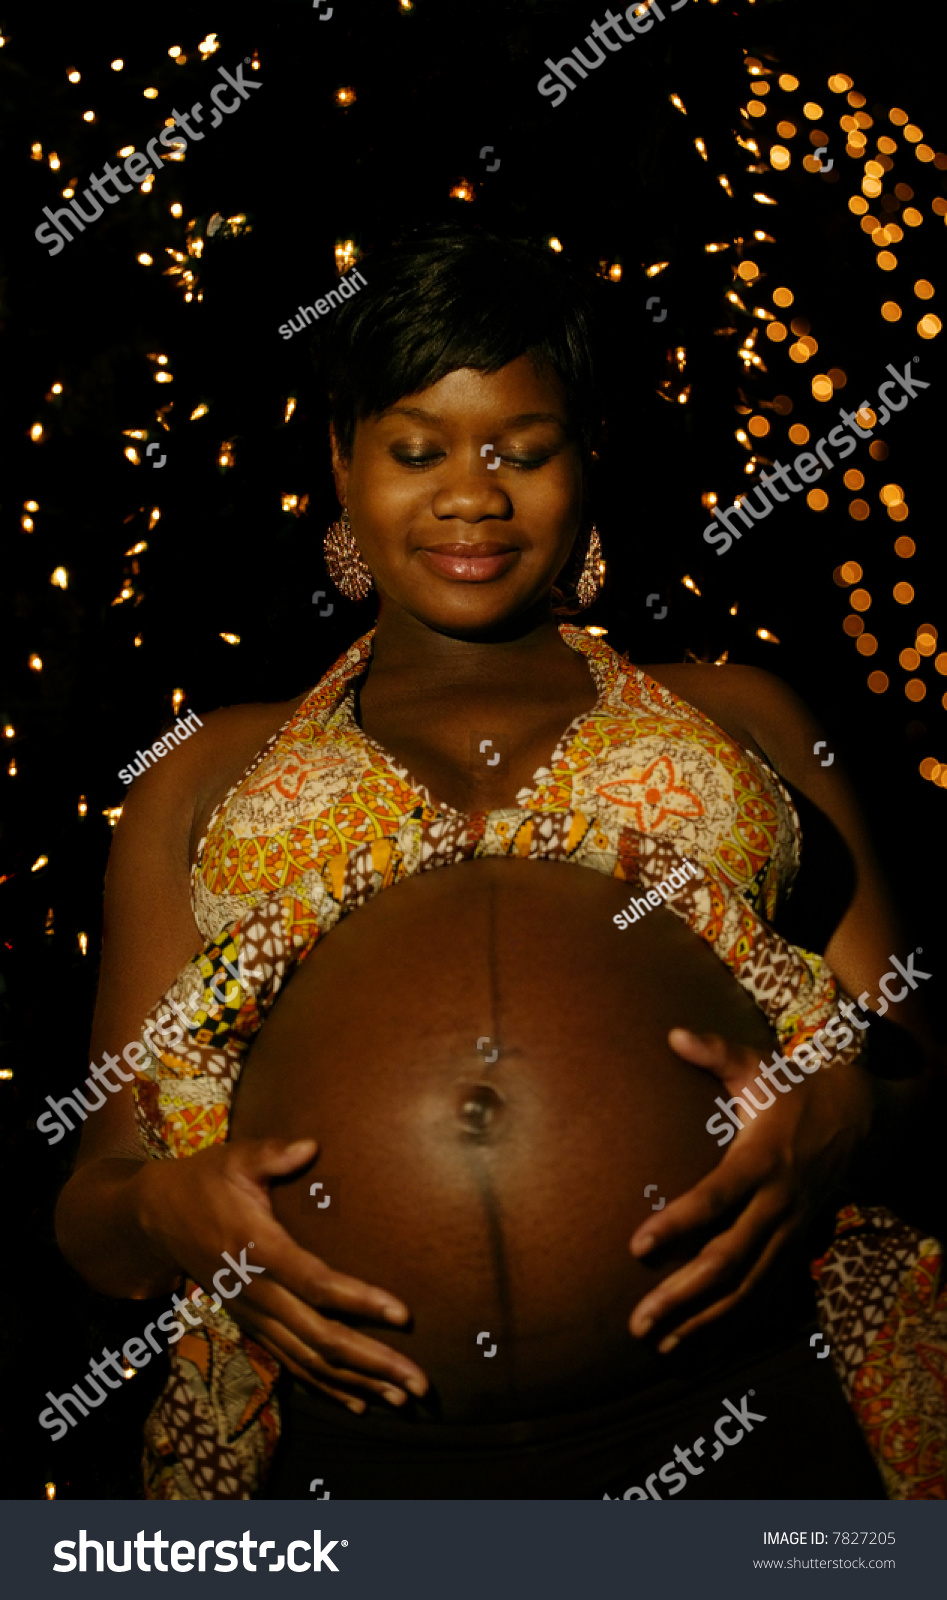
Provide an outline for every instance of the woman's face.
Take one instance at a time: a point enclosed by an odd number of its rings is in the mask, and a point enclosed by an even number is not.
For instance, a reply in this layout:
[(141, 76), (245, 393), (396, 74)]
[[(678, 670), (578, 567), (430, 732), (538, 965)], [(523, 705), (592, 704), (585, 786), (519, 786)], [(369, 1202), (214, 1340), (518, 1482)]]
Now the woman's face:
[(583, 480), (579, 443), (569, 423), (563, 388), (553, 372), (537, 370), (525, 354), (490, 376), (468, 368), (456, 370), (422, 392), (404, 397), (386, 412), (357, 423), (351, 459), (341, 460), (333, 432), (333, 462), (339, 498), (347, 505), (356, 542), (375, 579), (383, 610), (394, 606), (437, 631), (469, 637), (532, 609), (547, 596), (570, 554), (581, 523)]

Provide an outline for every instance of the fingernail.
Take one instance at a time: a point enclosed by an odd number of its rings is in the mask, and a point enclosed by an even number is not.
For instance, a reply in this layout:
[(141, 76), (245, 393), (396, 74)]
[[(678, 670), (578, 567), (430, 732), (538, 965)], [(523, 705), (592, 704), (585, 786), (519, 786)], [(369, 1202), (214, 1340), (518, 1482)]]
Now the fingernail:
[(394, 1406), (399, 1406), (405, 1403), (407, 1398), (406, 1394), (402, 1390), (391, 1388), (387, 1388), (382, 1391), (383, 1398), (389, 1403)]
[(665, 1338), (658, 1346), (659, 1353), (665, 1354), (670, 1353), (680, 1342), (679, 1335), (673, 1334)]
[(638, 1256), (645, 1254), (653, 1248), (656, 1242), (656, 1237), (652, 1234), (646, 1234), (642, 1238), (633, 1240), (631, 1248), (633, 1253)]
[(637, 1329), (637, 1336), (642, 1337), (648, 1334), (654, 1325), (654, 1320), (651, 1316), (646, 1316), (638, 1322)]
[(405, 1308), (389, 1303), (382, 1308), (383, 1315), (386, 1320), (395, 1323), (403, 1323), (407, 1318), (408, 1313)]
[(426, 1383), (421, 1378), (415, 1377), (410, 1377), (405, 1380), (405, 1387), (414, 1395), (420, 1398), (424, 1396), (427, 1391)]
[(361, 1415), (366, 1409), (366, 1402), (354, 1398), (346, 1401), (346, 1405), (354, 1414)]

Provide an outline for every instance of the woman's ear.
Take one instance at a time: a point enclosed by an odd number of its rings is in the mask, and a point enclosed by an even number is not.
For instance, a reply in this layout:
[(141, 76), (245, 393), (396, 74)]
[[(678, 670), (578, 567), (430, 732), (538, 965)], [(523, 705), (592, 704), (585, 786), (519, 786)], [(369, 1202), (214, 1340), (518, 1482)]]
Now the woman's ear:
[(348, 463), (342, 455), (335, 424), (330, 421), (329, 428), (329, 433), (333, 474), (338, 498), (341, 505), (346, 505), (348, 473)]
[(576, 594), (576, 587), (584, 565), (589, 536), (589, 526), (585, 516), (583, 503), (583, 517), (569, 557), (559, 574), (551, 592), (552, 611), (556, 617), (571, 617), (577, 615), (583, 608), (579, 605)]

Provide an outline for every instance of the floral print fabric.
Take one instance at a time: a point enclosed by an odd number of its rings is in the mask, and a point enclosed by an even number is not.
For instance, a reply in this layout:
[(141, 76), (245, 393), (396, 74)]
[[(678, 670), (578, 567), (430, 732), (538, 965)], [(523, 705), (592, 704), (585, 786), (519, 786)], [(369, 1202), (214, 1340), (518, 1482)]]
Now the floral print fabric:
[[(686, 856), (703, 870), (667, 903), (718, 955), (772, 1023), (784, 1053), (813, 1037), (845, 997), (824, 959), (785, 942), (769, 924), (799, 870), (800, 828), (791, 798), (775, 771), (700, 713), (580, 628), (562, 626), (563, 640), (586, 657), (599, 693), (593, 708), (572, 721), (549, 760), (509, 808), (467, 815), (440, 803), (357, 725), (354, 686), (370, 664), (372, 633), (355, 642), (267, 744), (213, 814), (192, 870), (192, 905), (206, 948), (184, 968), (165, 996), (193, 1018), (183, 1044), (147, 1055), (139, 1066), (135, 1091), (140, 1132), (151, 1156), (183, 1158), (226, 1138), (232, 1094), (249, 1046), (293, 968), (342, 917), (406, 876), (484, 856), (561, 860), (613, 876), (645, 894)], [(153, 1498), (246, 1498), (261, 1486), (279, 1433), (275, 1362), (225, 1315), (206, 1311), (200, 1327), (171, 1351), (172, 1375), (146, 1426), (146, 1491)], [(165, 1014), (162, 1000), (144, 1025)], [(838, 1059), (855, 1059), (855, 1042)], [(865, 1435), (879, 1447), (878, 1429)]]

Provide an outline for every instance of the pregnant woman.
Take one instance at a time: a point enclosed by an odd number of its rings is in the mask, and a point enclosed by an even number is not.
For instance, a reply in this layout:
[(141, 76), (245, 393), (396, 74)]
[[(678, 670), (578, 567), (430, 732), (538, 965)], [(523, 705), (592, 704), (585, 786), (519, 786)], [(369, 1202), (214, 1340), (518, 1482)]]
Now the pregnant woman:
[[(810, 756), (820, 728), (779, 680), (742, 667), (635, 666), (582, 629), (555, 620), (595, 598), (603, 566), (590, 512), (597, 419), (593, 319), (584, 285), (549, 254), (488, 236), (434, 228), (372, 257), (368, 292), (335, 313), (327, 339), (333, 467), (343, 515), (325, 541), (330, 572), (349, 599), (377, 592), (378, 620), (301, 700), (218, 711), (192, 743), (134, 783), (112, 852), (94, 1054), (137, 1038), (135, 1083), (85, 1123), (78, 1164), (58, 1206), (60, 1245), (90, 1283), (107, 1293), (145, 1299), (186, 1286), (192, 1325), (171, 1351), (171, 1377), (146, 1427), (146, 1491), (154, 1498), (304, 1497), (315, 1479), (334, 1497), (929, 1497), (943, 1493), (942, 1426), (918, 1376), (918, 1327), (933, 1341), (933, 1301), (917, 1310), (921, 1276), (936, 1286), (938, 1247), (878, 1208), (836, 1207), (849, 1162), (928, 1079), (934, 1046), (910, 993), (870, 1035), (922, 1064), (913, 1081), (884, 1084), (864, 1064), (863, 1029), (835, 1028), (829, 1060), (811, 1043), (853, 995), (868, 1018), (892, 953), (906, 953), (849, 788)], [(815, 954), (778, 931), (800, 860), (800, 812), (808, 807), (844, 851), (836, 916)], [(722, 1154), (706, 1124), (739, 1092), (757, 1109)], [(206, 1297), (225, 1252), (254, 1266), (224, 1305)], [(762, 1063), (783, 1059), (778, 1094), (753, 1083)], [(633, 895), (654, 908), (631, 923), (621, 915)], [(819, 1326), (834, 1352), (822, 1363), (809, 1346)], [(809, 1045), (807, 1076), (785, 1061)]]

